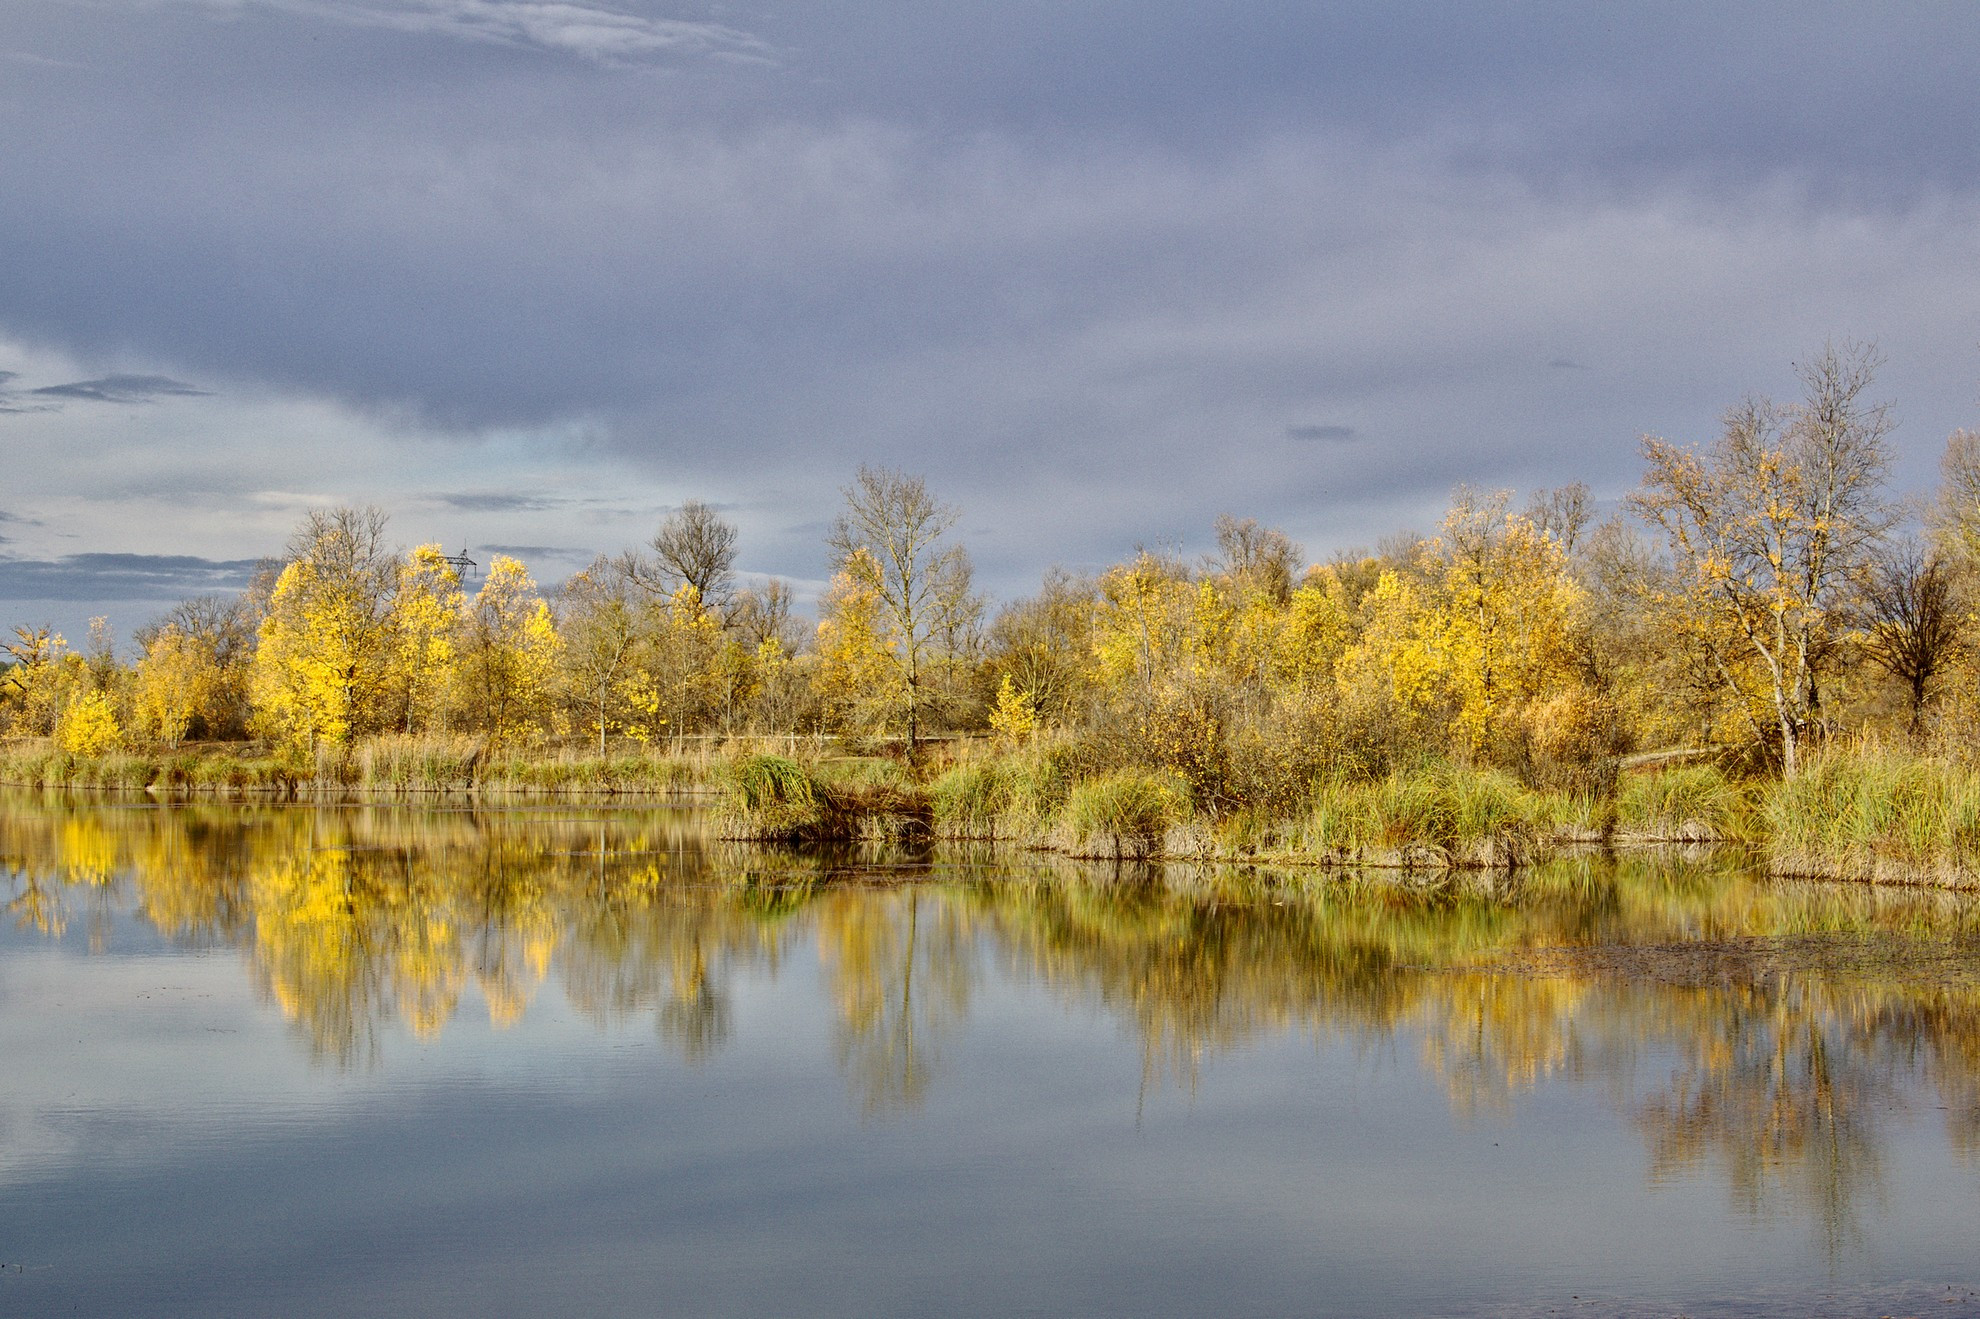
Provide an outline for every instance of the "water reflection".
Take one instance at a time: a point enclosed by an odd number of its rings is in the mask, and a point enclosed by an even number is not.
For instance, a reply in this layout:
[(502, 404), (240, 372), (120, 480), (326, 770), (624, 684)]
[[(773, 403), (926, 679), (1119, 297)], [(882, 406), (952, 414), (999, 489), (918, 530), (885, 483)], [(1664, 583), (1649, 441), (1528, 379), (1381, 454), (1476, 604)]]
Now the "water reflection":
[(714, 843), (689, 812), (138, 809), (14, 800), (0, 817), (8, 913), (21, 927), (60, 937), (80, 923), (98, 944), (115, 913), (132, 911), (173, 941), (240, 948), (254, 981), (316, 1057), (342, 1067), (374, 1064), (393, 1022), (431, 1037), (477, 1000), (497, 1028), (519, 1021), (551, 981), (582, 1016), (602, 1024), (643, 1019), (688, 1062), (716, 1057), (737, 1031), (736, 986), (742, 976), (774, 977), (802, 944), (821, 967), (837, 1060), (855, 1103), (871, 1115), (913, 1111), (934, 1091), (986, 978), (1045, 986), (1073, 1009), (1099, 1009), (1139, 1040), (1146, 1080), (1193, 1086), (1218, 1057), (1257, 1039), (1295, 1032), (1387, 1050), (1408, 1042), (1460, 1116), (1509, 1111), (1550, 1078), (1597, 1091), (1641, 1133), (1652, 1183), (1709, 1172), (1748, 1213), (1785, 1207), (1812, 1217), (1832, 1253), (1846, 1248), (1887, 1186), (1885, 1146), (1893, 1122), (1943, 1107), (1951, 1149), (1971, 1168), (1980, 1158), (1980, 988), (1971, 972), (1980, 907), (1953, 894), (1762, 882), (1730, 865), (1583, 861), (1502, 880), (1467, 879), (1440, 887), (1286, 880), (1233, 871), (1153, 876), (958, 853), (929, 858), (781, 854)]

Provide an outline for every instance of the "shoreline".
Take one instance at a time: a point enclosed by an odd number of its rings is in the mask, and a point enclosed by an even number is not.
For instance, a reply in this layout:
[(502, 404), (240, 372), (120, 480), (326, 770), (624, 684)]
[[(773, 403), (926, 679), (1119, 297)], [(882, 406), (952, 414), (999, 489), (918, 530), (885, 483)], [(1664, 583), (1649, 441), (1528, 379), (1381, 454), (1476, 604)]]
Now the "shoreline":
[(677, 803), (709, 810), (724, 841), (770, 844), (977, 843), (1100, 861), (1233, 865), (1329, 873), (1380, 871), (1409, 875), (1513, 872), (1575, 854), (1630, 856), (1677, 848), (1746, 852), (1768, 876), (1957, 890), (1980, 889), (1980, 790), (1960, 767), (1918, 756), (1833, 754), (1794, 780), (1734, 780), (1706, 766), (1654, 766), (1629, 772), (1604, 796), (1528, 787), (1498, 772), (1437, 763), (1379, 779), (1318, 781), (1294, 806), (1273, 814), (1249, 808), (1217, 814), (1198, 808), (1179, 779), (1133, 771), (1079, 772), (1035, 748), (965, 756), (917, 774), (898, 759), (850, 754), (803, 761), (733, 747), (696, 754), (490, 751), (467, 741), (383, 741), (307, 765), (231, 744), (159, 754), (121, 753), (90, 758), (45, 751), (0, 753), (0, 788), (18, 792), (135, 795), (160, 804), (363, 806), (592, 804), (631, 808)]

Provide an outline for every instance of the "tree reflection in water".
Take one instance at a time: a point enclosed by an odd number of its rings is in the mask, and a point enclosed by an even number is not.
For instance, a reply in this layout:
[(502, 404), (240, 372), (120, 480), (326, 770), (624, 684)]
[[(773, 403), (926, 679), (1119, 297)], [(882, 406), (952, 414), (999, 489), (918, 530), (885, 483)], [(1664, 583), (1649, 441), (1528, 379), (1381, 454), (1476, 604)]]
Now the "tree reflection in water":
[[(814, 946), (832, 1013), (834, 1051), (854, 1097), (870, 1116), (915, 1109), (941, 1081), (944, 1049), (966, 1026), (978, 980), (993, 974), (1044, 987), (1070, 1007), (1110, 1014), (1141, 1043), (1145, 1080), (1193, 1085), (1218, 1056), (1256, 1039), (1296, 1032), (1383, 1049), (1412, 1038), (1458, 1115), (1509, 1109), (1549, 1079), (1596, 1087), (1642, 1131), (1652, 1183), (1709, 1168), (1751, 1214), (1786, 1208), (1812, 1216), (1833, 1252), (1854, 1239), (1860, 1209), (1882, 1193), (1887, 1124), (1927, 1104), (1945, 1107), (1952, 1150), (1980, 1164), (1980, 986), (1971, 970), (1980, 906), (1952, 894), (1764, 882), (1733, 866), (1664, 860), (1586, 861), (1505, 877), (1414, 886), (1387, 879), (1270, 878), (1252, 872), (1111, 870), (959, 852), (928, 858), (790, 854), (718, 844), (686, 812), (318, 810), (194, 806), (140, 811), (18, 797), (0, 817), (9, 916), (21, 927), (60, 937), (77, 910), (99, 935), (114, 911), (133, 909), (170, 939), (240, 947), (255, 981), (317, 1057), (341, 1066), (375, 1063), (392, 1022), (431, 1037), (478, 997), (496, 1028), (516, 1022), (552, 977), (581, 1016), (605, 1026), (644, 1018), (689, 1063), (714, 1057), (736, 1031), (733, 985), (738, 975), (773, 977), (802, 944)], [(1884, 952), (1915, 947), (1950, 949), (1964, 973), (1920, 975)], [(1739, 960), (1754, 948), (1816, 948), (1817, 958)], [(1670, 950), (1732, 949), (1731, 961), (1667, 956)], [(1864, 939), (1884, 940), (1853, 961), (1828, 955)]]

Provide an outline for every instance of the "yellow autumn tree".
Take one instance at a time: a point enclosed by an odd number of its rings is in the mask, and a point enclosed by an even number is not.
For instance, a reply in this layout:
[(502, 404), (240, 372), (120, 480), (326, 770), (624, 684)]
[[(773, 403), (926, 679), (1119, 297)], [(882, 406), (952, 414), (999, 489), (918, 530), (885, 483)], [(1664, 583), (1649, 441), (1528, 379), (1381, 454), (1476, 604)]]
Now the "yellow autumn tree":
[(992, 730), (1001, 736), (1015, 742), (1025, 742), (1035, 735), (1039, 726), (1039, 718), (1032, 695), (1016, 688), (1009, 673), (1005, 673), (1001, 678), (997, 697), (989, 716), (989, 724)]
[(425, 544), (412, 549), (398, 565), (397, 582), (389, 618), (392, 636), (389, 671), (385, 692), (389, 723), (401, 732), (416, 733), (427, 729), (438, 719), (456, 657), (464, 603), (457, 572), (438, 544)]
[(734, 678), (728, 641), (718, 615), (706, 605), (697, 586), (683, 581), (670, 595), (649, 641), (649, 663), (661, 726), (669, 735), (706, 732), (725, 709)]
[(375, 509), (340, 509), (311, 515), (290, 541), (291, 559), (277, 580), (261, 628), (251, 679), (256, 721), (267, 735), (295, 747), (347, 746), (356, 736), (382, 726), (393, 649), (392, 602), (399, 571), (382, 546), (384, 516)]
[(1526, 517), (1506, 514), (1504, 495), (1481, 501), (1462, 496), (1443, 522), (1442, 536), (1424, 546), (1436, 595), (1417, 632), (1453, 702), (1451, 733), (1460, 751), (1476, 756), (1504, 720), (1522, 717), (1538, 700), (1565, 692), (1579, 680), (1578, 651), (1585, 641), (1581, 589), (1569, 575), (1563, 549)]
[(178, 747), (197, 720), (206, 719), (223, 698), (224, 676), (211, 649), (170, 624), (151, 635), (136, 668), (132, 697), (134, 725), (137, 732), (169, 748)]
[(1361, 604), (1361, 635), (1341, 658), (1337, 676), (1344, 696), (1365, 712), (1387, 707), (1400, 740), (1438, 747), (1466, 759), (1523, 758), (1537, 736), (1549, 756), (1566, 755), (1603, 719), (1602, 698), (1589, 687), (1584, 593), (1569, 572), (1563, 547), (1527, 517), (1507, 514), (1505, 494), (1481, 498), (1461, 493), (1437, 537), (1418, 546), (1415, 563), (1386, 569)]
[(1354, 608), (1338, 569), (1331, 566), (1315, 569), (1291, 595), (1272, 639), (1269, 657), (1270, 675), (1275, 687), (1305, 689), (1328, 684), (1336, 667), (1355, 634)]
[(58, 746), (69, 754), (88, 757), (100, 755), (118, 746), (121, 741), (121, 731), (114, 704), (108, 694), (101, 691), (77, 691), (70, 697), (57, 723), (55, 737)]
[(485, 732), (493, 743), (531, 740), (545, 732), (550, 719), (553, 682), (561, 645), (550, 610), (521, 561), (498, 554), (491, 561), (486, 578), (462, 621), (455, 675), (454, 712), (460, 726)]
[(1184, 566), (1174, 561), (1143, 550), (1133, 561), (1110, 568), (1099, 580), (1100, 602), (1095, 614), (1092, 646), (1096, 676), (1103, 687), (1116, 694), (1135, 689), (1147, 692), (1161, 676), (1177, 667), (1187, 656), (1193, 611), (1199, 599)]
[(74, 665), (64, 637), (47, 627), (15, 627), (15, 640), (4, 645), (8, 665), (0, 672), (0, 710), (4, 710), (6, 725), (14, 733), (44, 736), (52, 733), (68, 697)]
[(650, 648), (644, 624), (645, 607), (626, 556), (618, 559), (600, 558), (565, 583), (560, 596), (559, 633), (565, 643), (559, 673), (564, 703), (574, 731), (585, 730), (597, 739), (598, 754), (605, 755), (611, 733), (643, 738), (659, 702), (650, 698), (644, 657)]
[(839, 727), (879, 729), (901, 698), (898, 690), (900, 671), (882, 633), (880, 597), (875, 582), (878, 573), (865, 549), (854, 549), (845, 567), (835, 574), (821, 600), (813, 685), (828, 720)]

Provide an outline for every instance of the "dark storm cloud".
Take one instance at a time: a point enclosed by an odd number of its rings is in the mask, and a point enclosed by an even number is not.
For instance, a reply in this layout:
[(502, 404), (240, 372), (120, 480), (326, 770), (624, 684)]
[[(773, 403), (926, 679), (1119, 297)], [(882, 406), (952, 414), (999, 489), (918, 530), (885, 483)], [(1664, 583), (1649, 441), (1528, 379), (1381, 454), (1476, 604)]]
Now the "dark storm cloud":
[[(1964, 122), (1973, 36), (1931, 10), (1830, 13), (1746, 6), (1724, 17), (1619, 7), (1594, 24), (1523, 8), (1265, 3), (1224, 19), (1193, 6), (867, 5), (767, 12), (766, 41), (791, 53), (787, 67), (725, 71), (703, 58), (679, 78), (512, 61), (512, 42), (555, 43), (523, 16), (555, 11), (557, 30), (591, 30), (579, 6), (326, 3), (212, 5), (234, 22), (190, 22), (188, 4), (120, 10), (48, 5), (49, 42), (91, 51), (97, 74), (36, 88), (0, 157), (9, 177), (38, 180), (0, 208), (23, 278), (0, 312), (4, 324), (82, 350), (127, 347), (466, 427), (644, 408), (700, 389), (719, 395), (871, 365), (904, 348), (1003, 337), (1130, 308), (1158, 290), (1265, 281), (1328, 237), (1325, 224), (1263, 209), (1309, 202), (1268, 155), (1239, 176), (1260, 141), (1410, 136), (1427, 151), (1539, 172), (1625, 170), (1631, 187), (1666, 169), (1731, 176), (1864, 173), (1910, 186), (1973, 177), (1974, 136), (1926, 126)], [(626, 21), (669, 50), (673, 21), (659, 5), (633, 5)], [(1846, 68), (1860, 98), (1813, 94)], [(500, 29), (504, 41), (407, 42)]]
[(256, 560), (214, 560), (191, 556), (112, 553), (85, 553), (40, 560), (0, 557), (0, 600), (173, 600), (204, 593), (244, 589), (258, 564)]
[[(1971, 317), (1980, 139), (1966, 130), (1980, 30), (1952, 7), (1758, 4), (1726, 7), (1252, 3), (1230, 12), (1166, 0), (1112, 7), (1025, 0), (753, 7), (737, 14), (630, 0), (606, 6), (492, 0), (175, 0), (24, 5), (0, 22), (0, 45), (85, 69), (18, 68), (1, 163), (0, 238), (10, 255), (0, 331), (91, 365), (180, 372), (353, 407), (389, 431), (583, 428), (585, 443), (691, 492), (754, 506), (750, 567), (817, 572), (818, 546), (784, 527), (829, 516), (861, 460), (919, 471), (985, 529), (983, 557), (1111, 556), (1165, 529), (1185, 536), (1225, 508), (1286, 521), (1311, 546), (1328, 543), (1331, 517), (1381, 519), (1463, 481), (1557, 481), (1565, 454), (1596, 484), (1626, 481), (1638, 430), (1695, 435), (1727, 404), (1830, 333), (1937, 335)], [(574, 513), (488, 476), (496, 492), (437, 497), (460, 513)], [(1335, 441), (1329, 416), (1382, 439), (1362, 446), (1220, 443), (1220, 437)], [(1563, 344), (1603, 371), (1534, 370)]]
[(38, 388), (28, 392), (36, 397), (127, 404), (150, 403), (162, 397), (202, 397), (210, 395), (208, 391), (166, 377), (150, 375), (113, 375), (100, 378)]
[(1358, 432), (1350, 426), (1331, 424), (1291, 425), (1286, 430), (1287, 438), (1300, 441), (1347, 442), (1358, 438)]

